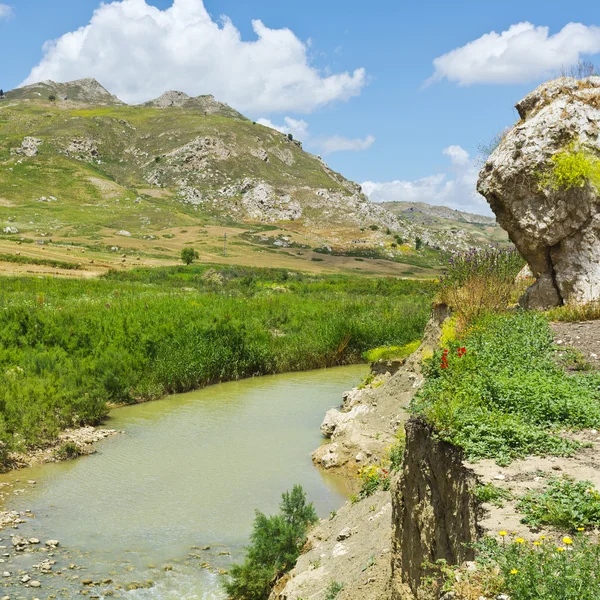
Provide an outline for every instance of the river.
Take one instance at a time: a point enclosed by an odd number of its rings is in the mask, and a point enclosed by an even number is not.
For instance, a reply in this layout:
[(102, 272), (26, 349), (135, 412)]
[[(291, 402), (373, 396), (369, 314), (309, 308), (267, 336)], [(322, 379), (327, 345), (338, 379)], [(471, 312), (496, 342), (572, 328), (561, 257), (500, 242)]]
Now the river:
[[(271, 376), (226, 383), (148, 403), (113, 410), (105, 426), (126, 432), (99, 442), (97, 454), (68, 462), (46, 465), (1, 476), (0, 481), (23, 481), (22, 492), (9, 498), (6, 508), (32, 511), (37, 517), (19, 526), (18, 535), (60, 540), (52, 575), (40, 575), (31, 567), (45, 557), (38, 552), (9, 556), (0, 568), (13, 574), (23, 570), (38, 578), (43, 587), (36, 590), (0, 577), (0, 590), (14, 598), (78, 597), (81, 589), (89, 590), (88, 597), (124, 597), (134, 599), (221, 600), (218, 571), (241, 558), (251, 530), (255, 507), (269, 514), (277, 511), (281, 493), (300, 483), (322, 518), (343, 504), (348, 495), (347, 483), (341, 478), (323, 474), (312, 465), (310, 453), (322, 442), (318, 427), (327, 409), (340, 403), (342, 392), (353, 387), (368, 370), (364, 365), (316, 371)], [(8, 531), (0, 532), (1, 544), (10, 546)], [(89, 579), (101, 585), (86, 586), (81, 583)], [(139, 583), (150, 587), (125, 591)], [(35, 486), (24, 483), (35, 479)]]

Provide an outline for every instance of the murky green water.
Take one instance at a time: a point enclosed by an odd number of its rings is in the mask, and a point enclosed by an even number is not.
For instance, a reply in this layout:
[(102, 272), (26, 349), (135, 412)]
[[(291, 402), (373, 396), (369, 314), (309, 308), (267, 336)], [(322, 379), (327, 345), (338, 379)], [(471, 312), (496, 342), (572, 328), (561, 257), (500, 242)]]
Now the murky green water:
[[(40, 575), (42, 589), (36, 591), (19, 585), (10, 587), (11, 598), (46, 598), (52, 591), (65, 598), (78, 596), (84, 578), (99, 582), (112, 579), (113, 583), (92, 586), (88, 596), (105, 597), (104, 591), (136, 582), (153, 581), (152, 587), (128, 592), (117, 588), (115, 595), (128, 598), (221, 599), (218, 571), (240, 557), (252, 526), (255, 507), (267, 513), (276, 512), (281, 493), (297, 482), (302, 485), (322, 517), (342, 504), (348, 492), (342, 479), (324, 475), (312, 466), (310, 454), (320, 442), (319, 425), (327, 409), (340, 403), (342, 391), (354, 386), (366, 369), (363, 365), (318, 371), (280, 375), (223, 384), (160, 401), (114, 410), (106, 426), (127, 432), (99, 443), (99, 452), (91, 457), (11, 474), (10, 478), (38, 482), (10, 500), (7, 508), (32, 510), (36, 518), (22, 525), (17, 534), (61, 541), (54, 572), (62, 570), (64, 575)], [(9, 557), (0, 570), (29, 570), (44, 557), (38, 552)], [(85, 568), (68, 570), (69, 563)]]

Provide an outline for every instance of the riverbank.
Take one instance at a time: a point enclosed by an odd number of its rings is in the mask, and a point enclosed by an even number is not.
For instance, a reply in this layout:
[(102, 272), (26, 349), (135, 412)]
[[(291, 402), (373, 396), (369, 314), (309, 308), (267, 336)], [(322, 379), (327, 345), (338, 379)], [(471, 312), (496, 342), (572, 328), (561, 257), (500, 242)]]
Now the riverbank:
[[(230, 267), (210, 270), (206, 265), (197, 267), (131, 271), (91, 281), (21, 278), (4, 278), (0, 298), (0, 372), (6, 374), (0, 381), (0, 465), (5, 464), (9, 452), (21, 452), (51, 441), (64, 429), (102, 423), (110, 404), (132, 403), (196, 389), (213, 383), (258, 375), (305, 370), (360, 362), (362, 353), (376, 346), (403, 345), (419, 338), (427, 317), (427, 307), (435, 286), (432, 282), (308, 275), (277, 270)], [(403, 314), (403, 318), (388, 320), (389, 315)]]

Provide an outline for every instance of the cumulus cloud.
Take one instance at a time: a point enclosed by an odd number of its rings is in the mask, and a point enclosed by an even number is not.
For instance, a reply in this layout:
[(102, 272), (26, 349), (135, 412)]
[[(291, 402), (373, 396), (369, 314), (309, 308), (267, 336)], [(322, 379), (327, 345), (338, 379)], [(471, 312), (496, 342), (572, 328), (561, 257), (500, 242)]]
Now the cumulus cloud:
[(367, 181), (362, 184), (363, 190), (370, 199), (375, 202), (395, 201), (424, 202), (429, 204), (447, 206), (454, 209), (481, 214), (492, 215), (491, 211), (484, 198), (476, 192), (476, 185), (478, 170), (476, 163), (463, 148), (457, 145), (453, 145), (443, 149), (443, 154), (449, 157), (450, 165), (447, 172), (433, 175), (415, 180), (397, 180), (389, 182), (377, 182)]
[(13, 8), (9, 5), (0, 3), (0, 21), (4, 20), (8, 20), (14, 13), (13, 12)]
[(92, 76), (126, 102), (134, 103), (149, 100), (172, 88), (193, 95), (209, 93), (242, 111), (309, 112), (335, 101), (343, 101), (359, 94), (366, 81), (365, 69), (359, 68), (353, 71), (326, 75), (310, 64), (307, 45), (288, 29), (270, 29), (259, 20), (251, 22), (257, 40), (244, 42), (239, 31), (227, 17), (221, 17), (219, 22), (212, 21), (201, 0), (174, 0), (170, 8), (162, 10), (147, 4), (145, 0), (121, 0), (99, 6), (94, 12), (89, 24), (44, 45), (44, 56), (22, 84), (28, 84), (47, 79), (65, 81)]
[(282, 133), (287, 134), (291, 133), (295, 139), (305, 140), (309, 137), (308, 128), (308, 123), (303, 120), (297, 120), (286, 116), (284, 119), (284, 125), (277, 125), (270, 120), (265, 118), (259, 118), (256, 122), (262, 125), (276, 130)]
[(435, 70), (428, 83), (445, 79), (463, 85), (482, 83), (497, 83), (501, 84), (524, 83), (558, 72), (562, 69), (576, 64), (582, 56), (600, 53), (600, 27), (584, 25), (580, 23), (569, 23), (556, 33), (550, 36), (548, 27), (534, 25), (528, 22), (522, 22), (510, 26), (507, 30), (500, 33), (493, 31), (478, 38), (437, 58), (433, 62)]
[(264, 118), (257, 119), (257, 123), (271, 128), (286, 134), (291, 133), (295, 138), (308, 143), (311, 147), (322, 154), (329, 154), (340, 151), (359, 151), (369, 149), (375, 141), (375, 137), (370, 135), (363, 139), (360, 138), (352, 139), (341, 136), (311, 138), (308, 128), (307, 122), (303, 120), (296, 120), (290, 117), (285, 117), (283, 126), (273, 123), (270, 119)]
[(341, 136), (333, 136), (319, 139), (316, 143), (320, 150), (323, 154), (329, 154), (340, 151), (361, 151), (369, 149), (372, 146), (376, 139), (373, 135), (369, 135), (364, 138), (356, 138), (352, 139)]

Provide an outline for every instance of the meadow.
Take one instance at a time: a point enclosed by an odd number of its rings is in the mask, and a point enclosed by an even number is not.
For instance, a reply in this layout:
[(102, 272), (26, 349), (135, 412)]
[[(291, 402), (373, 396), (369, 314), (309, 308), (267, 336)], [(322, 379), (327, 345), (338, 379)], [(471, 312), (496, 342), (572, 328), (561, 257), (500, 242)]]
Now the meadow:
[(92, 280), (14, 277), (2, 279), (0, 299), (0, 389), (0, 463), (5, 465), (10, 452), (47, 443), (65, 427), (101, 423), (111, 405), (143, 401), (224, 381), (265, 374), (333, 366), (360, 362), (362, 353), (378, 346), (402, 346), (421, 337), (436, 284), (429, 282), (337, 276), (310, 276), (285, 270), (230, 267), (191, 266), (114, 272)]

